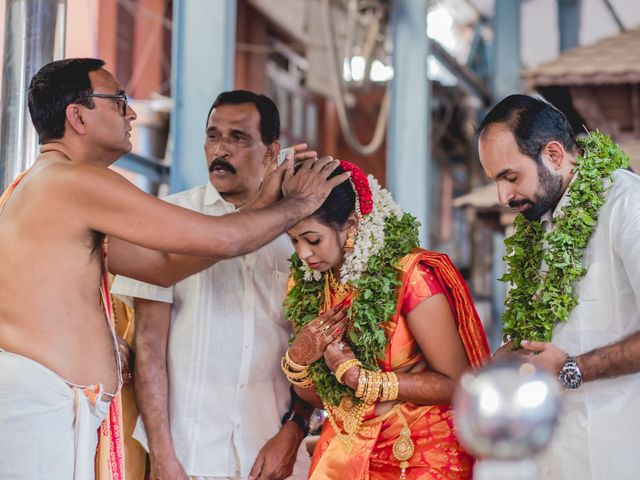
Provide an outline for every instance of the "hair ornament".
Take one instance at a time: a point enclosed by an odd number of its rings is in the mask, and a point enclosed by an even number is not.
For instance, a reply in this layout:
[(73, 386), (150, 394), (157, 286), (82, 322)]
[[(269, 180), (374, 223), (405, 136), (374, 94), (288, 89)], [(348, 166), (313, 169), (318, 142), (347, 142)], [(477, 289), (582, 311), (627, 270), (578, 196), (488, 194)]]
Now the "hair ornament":
[[(346, 171), (352, 172), (349, 180), (356, 195), (355, 211), (358, 218), (358, 223), (355, 235), (353, 248), (344, 252), (344, 261), (340, 271), (340, 283), (344, 284), (359, 280), (363, 274), (367, 272), (369, 259), (376, 254), (383, 248), (385, 241), (385, 221), (392, 215), (398, 218), (402, 218), (403, 212), (386, 189), (382, 189), (373, 175), (366, 176), (361, 169), (352, 163), (342, 160), (339, 165)], [(308, 281), (319, 281), (322, 277), (322, 273), (309, 267), (303, 262), (302, 269), (304, 273), (303, 280)]]

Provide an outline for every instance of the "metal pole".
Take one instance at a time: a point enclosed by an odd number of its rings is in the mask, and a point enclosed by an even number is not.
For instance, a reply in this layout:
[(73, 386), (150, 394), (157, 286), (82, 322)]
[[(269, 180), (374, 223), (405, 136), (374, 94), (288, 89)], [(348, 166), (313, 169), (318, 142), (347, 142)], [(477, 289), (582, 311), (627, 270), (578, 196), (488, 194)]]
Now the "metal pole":
[(391, 87), (391, 106), (388, 131), (387, 168), (387, 185), (401, 207), (416, 217), (421, 222), (420, 235), (421, 245), (429, 247), (429, 193), (432, 189), (430, 142), (431, 119), (430, 112), (430, 85), (427, 75), (427, 58), (429, 54), (429, 41), (427, 35), (427, 0), (392, 0), (393, 59), (394, 75)]
[(560, 52), (579, 45), (580, 20), (581, 8), (581, 0), (558, 0), (558, 13), (560, 44)]
[(494, 46), (495, 66), (493, 78), (494, 85), (494, 98), (498, 101), (510, 94), (521, 93), (520, 71), (521, 67), (520, 37), (521, 13), (521, 0), (496, 0), (494, 23), (495, 33)]
[(4, 55), (0, 133), (0, 190), (4, 190), (19, 173), (29, 167), (36, 159), (38, 152), (37, 136), (28, 114), (27, 101), (28, 85), (33, 75), (44, 65), (64, 55), (66, 0), (6, 0)]
[(233, 89), (234, 69), (236, 6), (235, 0), (219, 0), (215, 2), (208, 0), (174, 0), (173, 5), (173, 31), (172, 93), (174, 104), (170, 124), (170, 141), (171, 155), (170, 187), (172, 192), (183, 190), (206, 182), (208, 178), (203, 150), (207, 113), (216, 96), (223, 91)]

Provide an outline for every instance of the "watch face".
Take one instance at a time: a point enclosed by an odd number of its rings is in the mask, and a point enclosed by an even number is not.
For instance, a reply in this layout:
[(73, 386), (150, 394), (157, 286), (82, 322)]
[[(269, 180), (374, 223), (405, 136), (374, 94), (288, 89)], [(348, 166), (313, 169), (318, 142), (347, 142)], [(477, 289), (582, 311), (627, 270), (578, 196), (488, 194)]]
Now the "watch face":
[(577, 366), (573, 365), (566, 365), (562, 370), (560, 375), (560, 379), (564, 386), (569, 389), (576, 389), (581, 385), (582, 379), (581, 375)]

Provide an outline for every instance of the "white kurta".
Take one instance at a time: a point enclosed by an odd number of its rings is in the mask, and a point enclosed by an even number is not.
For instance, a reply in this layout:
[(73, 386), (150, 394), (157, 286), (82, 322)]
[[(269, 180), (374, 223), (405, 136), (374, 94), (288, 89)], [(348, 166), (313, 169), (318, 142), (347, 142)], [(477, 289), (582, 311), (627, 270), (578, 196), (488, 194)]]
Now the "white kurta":
[[(583, 265), (589, 270), (576, 286), (579, 302), (566, 323), (555, 326), (552, 343), (573, 355), (578, 355), (620, 340), (640, 330), (640, 176), (619, 169), (614, 175), (615, 182), (606, 193), (606, 202), (601, 208), (596, 228), (584, 253)], [(640, 440), (640, 373), (611, 379), (586, 382), (578, 389), (564, 392), (564, 409), (556, 432), (549, 447), (540, 457), (541, 479), (565, 480), (640, 479), (640, 462), (637, 451)], [(566, 192), (555, 213), (569, 201)]]
[[(280, 369), (280, 360), (287, 347), (290, 329), (282, 311), (289, 271), (288, 259), (293, 250), (289, 239), (283, 235), (258, 251), (238, 258), (223, 261), (166, 289), (118, 276), (111, 290), (115, 294), (173, 303), (167, 358), (168, 368), (170, 429), (178, 458), (189, 475), (208, 477), (235, 477), (237, 465), (242, 477), (246, 478), (259, 451), (267, 441), (279, 431), (281, 418), (290, 406), (289, 384)], [(169, 196), (166, 201), (209, 215), (222, 215), (233, 211), (235, 206), (224, 201), (211, 184)], [(306, 478), (309, 465), (308, 454), (300, 449), (293, 478)]]

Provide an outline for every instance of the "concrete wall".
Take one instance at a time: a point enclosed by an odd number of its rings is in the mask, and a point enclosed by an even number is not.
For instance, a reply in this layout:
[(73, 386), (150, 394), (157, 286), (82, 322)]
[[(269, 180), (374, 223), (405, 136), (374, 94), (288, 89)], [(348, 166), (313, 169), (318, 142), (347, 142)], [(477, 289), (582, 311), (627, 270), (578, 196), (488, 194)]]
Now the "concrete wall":
[[(559, 45), (557, 0), (529, 0), (522, 2), (521, 21), (521, 41), (522, 63), (524, 68), (531, 68), (555, 58), (560, 54)], [(602, 0), (582, 0), (579, 40), (581, 45), (591, 44), (603, 38), (619, 34), (619, 28)], [(640, 2), (636, 0), (610, 0), (627, 30), (640, 27)]]

